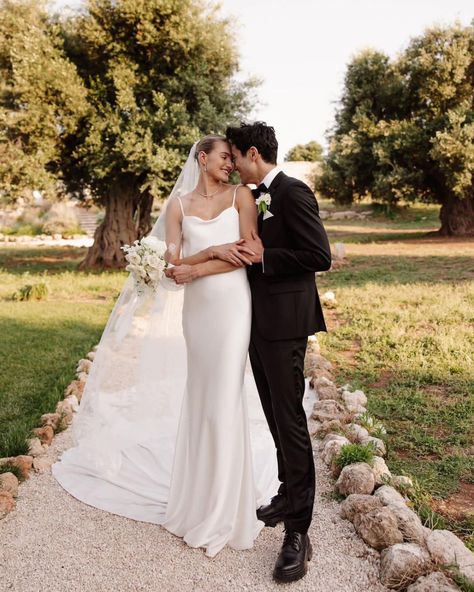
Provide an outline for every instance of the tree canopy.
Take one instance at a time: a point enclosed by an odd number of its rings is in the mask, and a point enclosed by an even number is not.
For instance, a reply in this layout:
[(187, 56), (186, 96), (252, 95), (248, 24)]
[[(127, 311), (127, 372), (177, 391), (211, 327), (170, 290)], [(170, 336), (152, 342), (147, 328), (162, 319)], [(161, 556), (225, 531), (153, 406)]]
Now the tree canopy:
[[(204, 134), (221, 132), (251, 109), (253, 82), (236, 83), (234, 77), (239, 67), (231, 23), (220, 16), (218, 6), (199, 0), (88, 0), (83, 11), (64, 18), (52, 17), (33, 0), (1, 0), (0, 25), (7, 39), (0, 49), (1, 66), (7, 74), (1, 102), (2, 150), (9, 156), (10, 164), (4, 163), (0, 188), (5, 191), (9, 175), (12, 194), (20, 185), (42, 189), (62, 179), (67, 191), (79, 197), (90, 196), (106, 210), (104, 221), (99, 227), (85, 263), (86, 267), (116, 267), (124, 264), (121, 246), (143, 236), (151, 229), (150, 213), (154, 198), (167, 195), (193, 142)], [(26, 158), (32, 172), (25, 176), (26, 165), (18, 169)]]
[(341, 203), (349, 203), (369, 195), (374, 199), (393, 204), (417, 201), (440, 204), (441, 233), (448, 235), (474, 234), (474, 27), (455, 25), (448, 27), (436, 27), (413, 39), (403, 53), (394, 61), (378, 51), (367, 50), (356, 56), (347, 68), (344, 88), (334, 128), (330, 133), (330, 146), (317, 187), (323, 194)]
[(36, 0), (0, 0), (0, 202), (12, 202), (34, 189), (41, 189), (51, 197), (60, 192), (62, 142), (67, 135), (74, 133), (81, 118), (85, 116), (88, 109), (85, 90), (74, 65), (65, 57), (58, 27), (48, 19), (44, 3)]
[(323, 147), (316, 141), (311, 141), (305, 144), (299, 144), (290, 149), (286, 155), (284, 161), (305, 161), (314, 162), (322, 160)]

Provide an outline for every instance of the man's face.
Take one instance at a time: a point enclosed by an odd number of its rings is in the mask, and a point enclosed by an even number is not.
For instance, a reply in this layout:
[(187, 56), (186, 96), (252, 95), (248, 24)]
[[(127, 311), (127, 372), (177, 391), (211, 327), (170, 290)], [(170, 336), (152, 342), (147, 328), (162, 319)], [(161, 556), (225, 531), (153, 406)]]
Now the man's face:
[(234, 161), (235, 170), (239, 172), (242, 184), (248, 184), (252, 183), (257, 184), (259, 183), (257, 166), (254, 158), (252, 158), (255, 149), (251, 147), (244, 156), (238, 148), (233, 144), (231, 148)]

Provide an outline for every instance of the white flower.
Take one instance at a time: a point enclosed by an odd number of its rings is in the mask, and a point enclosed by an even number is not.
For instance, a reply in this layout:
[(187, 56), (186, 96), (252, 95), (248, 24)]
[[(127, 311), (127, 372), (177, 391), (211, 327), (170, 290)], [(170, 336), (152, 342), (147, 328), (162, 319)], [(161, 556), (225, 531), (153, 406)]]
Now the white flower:
[(136, 265), (140, 264), (141, 260), (140, 256), (134, 251), (132, 251), (128, 253), (125, 258), (131, 264)]
[(270, 206), (271, 204), (271, 197), (270, 193), (264, 193), (259, 196), (256, 200), (256, 204), (258, 212), (261, 213), (265, 214)]
[(142, 246), (146, 246), (150, 247), (154, 249), (159, 249), (160, 247), (160, 243), (163, 243), (157, 237), (153, 236), (147, 236), (140, 240)]

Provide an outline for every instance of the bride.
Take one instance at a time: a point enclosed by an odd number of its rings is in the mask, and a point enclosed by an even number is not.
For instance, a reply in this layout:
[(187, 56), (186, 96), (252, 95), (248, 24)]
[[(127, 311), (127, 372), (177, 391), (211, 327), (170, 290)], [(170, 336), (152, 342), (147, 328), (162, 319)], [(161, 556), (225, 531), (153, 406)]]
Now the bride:
[(137, 520), (159, 524), (193, 547), (203, 547), (209, 557), (215, 556), (226, 544), (236, 549), (249, 549), (264, 524), (256, 518), (256, 509), (267, 502), (279, 489), (274, 445), (263, 414), (247, 360), (251, 322), (251, 300), (245, 265), (249, 263), (242, 248), (236, 250), (235, 243), (256, 233), (257, 210), (249, 188), (227, 183), (233, 168), (230, 146), (222, 136), (207, 136), (195, 144), (152, 234), (167, 241), (167, 258), (174, 266), (153, 296), (138, 297), (129, 278), (115, 306), (102, 337), (73, 428), (75, 446), (65, 452), (51, 470), (62, 487), (78, 499), (98, 508)]

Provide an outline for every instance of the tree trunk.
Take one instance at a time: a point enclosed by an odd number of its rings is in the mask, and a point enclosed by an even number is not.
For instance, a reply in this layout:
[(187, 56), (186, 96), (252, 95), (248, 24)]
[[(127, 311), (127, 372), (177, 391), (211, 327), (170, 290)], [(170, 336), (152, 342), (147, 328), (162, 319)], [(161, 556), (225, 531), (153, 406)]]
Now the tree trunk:
[(131, 244), (138, 238), (138, 228), (134, 219), (137, 203), (137, 196), (133, 185), (125, 182), (117, 182), (112, 188), (105, 205), (105, 217), (103, 221), (97, 228), (94, 235), (94, 243), (89, 249), (85, 259), (80, 265), (80, 269), (119, 269), (124, 267), (126, 262), (121, 247), (126, 244)]
[(474, 198), (468, 197), (461, 199), (454, 197), (448, 197), (441, 207), (440, 213), (441, 227), (438, 233), (443, 236), (474, 236)]
[(142, 196), (138, 204), (138, 238), (142, 239), (141, 238), (149, 234), (152, 228), (151, 218), (151, 214), (153, 203), (153, 196), (148, 192)]

